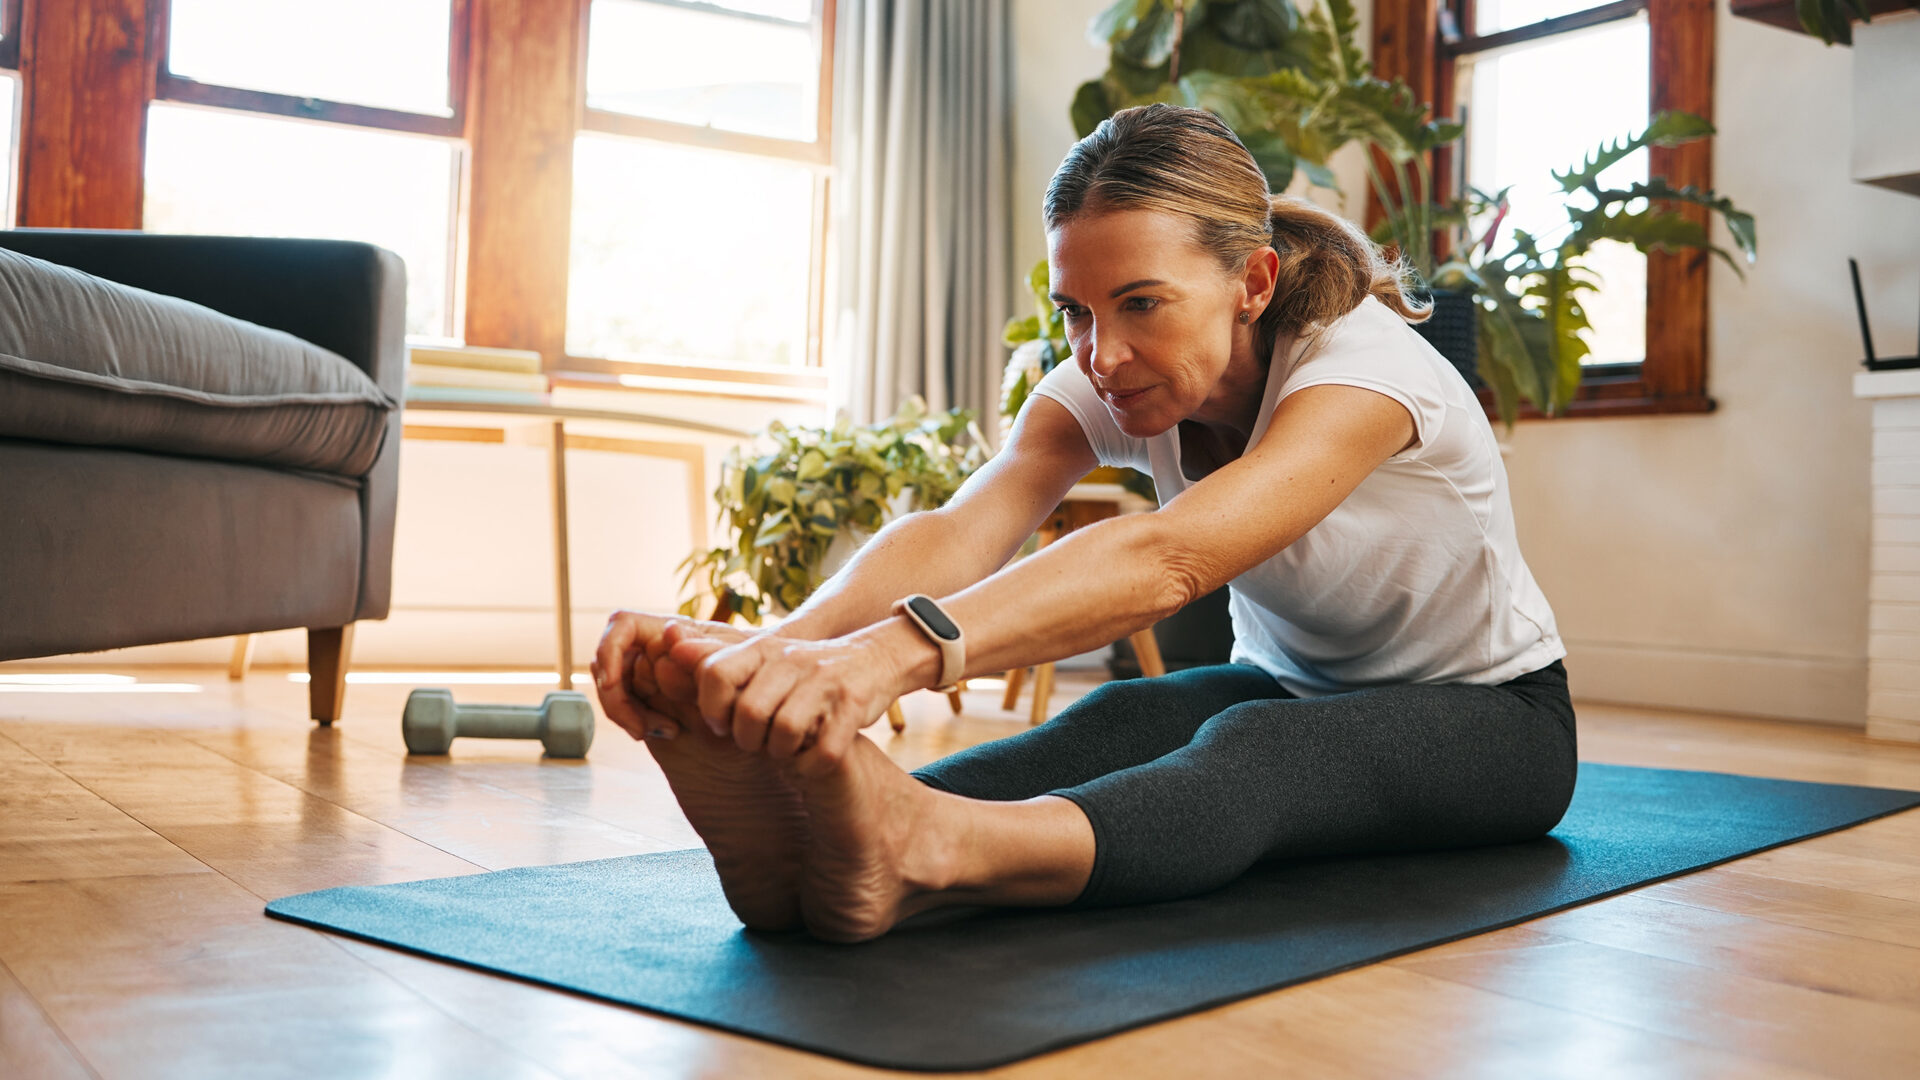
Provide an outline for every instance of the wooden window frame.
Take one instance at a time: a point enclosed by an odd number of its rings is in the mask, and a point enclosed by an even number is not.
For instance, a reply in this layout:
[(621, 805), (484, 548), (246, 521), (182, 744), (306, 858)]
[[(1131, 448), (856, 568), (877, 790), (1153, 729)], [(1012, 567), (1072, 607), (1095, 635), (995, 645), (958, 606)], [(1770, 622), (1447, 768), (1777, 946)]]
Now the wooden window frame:
[[(449, 306), (467, 344), (539, 350), (547, 372), (563, 384), (622, 389), (621, 375), (706, 379), (722, 392), (728, 384), (788, 388), (797, 398), (820, 399), (827, 379), (821, 367), (835, 0), (813, 0), (820, 67), (816, 141), (801, 145), (585, 108), (586, 37), (592, 0), (452, 0), (449, 51), (449, 115), (439, 116), (206, 84), (172, 74), (165, 65), (171, 0), (2, 0), (6, 37), (0, 40), (0, 67), (20, 68), (20, 147), (15, 219), (23, 227), (141, 229), (143, 218), (146, 117), (155, 101), (456, 140), (465, 144), (455, 200)], [(584, 130), (799, 161), (818, 172), (812, 222), (816, 259), (811, 278), (808, 363), (803, 367), (738, 369), (648, 365), (565, 354), (574, 140)]]
[[(739, 383), (806, 388), (810, 400), (826, 392), (826, 376), (823, 365), (825, 313), (825, 271), (832, 147), (832, 117), (836, 0), (813, 0), (811, 21), (818, 67), (814, 138), (805, 142), (688, 124), (591, 107), (586, 104), (586, 47), (592, 0), (582, 0), (578, 85), (580, 131), (643, 140), (803, 165), (815, 173), (810, 226), (812, 257), (809, 278), (807, 345), (802, 366), (700, 366), (576, 355), (564, 349), (564, 309), (561, 313), (562, 381), (573, 386), (606, 387), (621, 386), (621, 375), (687, 377), (694, 371), (715, 384)], [(693, 0), (642, 0), (662, 6), (706, 10), (712, 6)]]
[[(1647, 255), (1646, 358), (1639, 364), (1589, 366), (1577, 396), (1565, 414), (1577, 417), (1712, 412), (1717, 404), (1708, 393), (1708, 252), (1688, 251), (1676, 253), (1656, 252)], [(1650, 39), (1650, 106), (1653, 111), (1680, 109), (1712, 120), (1714, 17), (1712, 0), (1624, 0), (1481, 39), (1476, 45), (1509, 44), (1647, 11)], [(1456, 58), (1464, 49), (1441, 35), (1442, 0), (1375, 0), (1373, 39), (1375, 72), (1383, 78), (1401, 78), (1442, 117), (1455, 115)], [(1711, 188), (1711, 141), (1700, 140), (1672, 148), (1650, 147), (1650, 174), (1666, 178), (1677, 187)], [(1438, 199), (1453, 197), (1453, 147), (1434, 151), (1433, 171)], [(1458, 27), (1472, 26), (1474, 0), (1452, 0)], [(1706, 226), (1706, 208), (1686, 205), (1680, 211)], [(1479, 393), (1490, 417), (1497, 417), (1490, 390)], [(1521, 419), (1539, 419), (1544, 415), (1530, 405), (1522, 405)]]

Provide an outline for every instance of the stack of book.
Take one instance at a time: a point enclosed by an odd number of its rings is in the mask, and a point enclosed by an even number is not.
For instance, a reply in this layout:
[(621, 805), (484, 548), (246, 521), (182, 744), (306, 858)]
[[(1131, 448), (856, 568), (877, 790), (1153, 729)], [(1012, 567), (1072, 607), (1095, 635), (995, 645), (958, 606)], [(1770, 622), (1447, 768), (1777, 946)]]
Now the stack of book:
[(547, 404), (549, 384), (541, 369), (541, 354), (533, 351), (491, 348), (411, 346), (407, 395), (409, 401), (452, 401), (521, 404)]

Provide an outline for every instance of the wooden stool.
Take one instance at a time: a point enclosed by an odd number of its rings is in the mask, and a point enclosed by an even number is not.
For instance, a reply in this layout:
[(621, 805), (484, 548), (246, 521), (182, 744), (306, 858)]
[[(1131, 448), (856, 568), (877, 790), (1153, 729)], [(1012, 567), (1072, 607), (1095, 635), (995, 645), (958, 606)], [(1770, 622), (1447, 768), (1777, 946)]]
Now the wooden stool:
[[(1039, 546), (1043, 547), (1075, 529), (1128, 512), (1130, 504), (1139, 504), (1142, 508), (1151, 505), (1116, 484), (1083, 484), (1075, 485), (1062, 503), (1037, 531)], [(1131, 633), (1129, 637), (1144, 676), (1158, 676), (1166, 673), (1155, 636), (1149, 628)], [(1055, 671), (1053, 662), (1034, 666), (1033, 690), (1034, 695), (1030, 716), (1031, 725), (1043, 723), (1047, 718)], [(1026, 668), (1007, 672), (1002, 708), (1010, 712), (1016, 707)]]

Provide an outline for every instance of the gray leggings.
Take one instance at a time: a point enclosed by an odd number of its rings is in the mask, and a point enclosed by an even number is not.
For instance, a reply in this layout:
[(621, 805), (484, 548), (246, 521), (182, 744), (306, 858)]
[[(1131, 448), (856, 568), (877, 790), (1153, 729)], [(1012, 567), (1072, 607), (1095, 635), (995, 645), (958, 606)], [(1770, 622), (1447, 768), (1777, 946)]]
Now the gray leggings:
[(1562, 661), (1499, 685), (1439, 684), (1396, 685), (1312, 698), (1295, 697), (1257, 667), (1222, 665), (1103, 685), (1039, 727), (946, 757), (913, 774), (932, 787), (983, 800), (1014, 801), (1051, 793), (1074, 801), (1093, 826), (1097, 849), (1091, 877), (1075, 907), (1135, 903), (1188, 896), (1220, 887), (1262, 860), (1321, 855), (1448, 848), (1518, 841), (1542, 836), (1558, 822), (1571, 799), (1576, 773), (1575, 719)]

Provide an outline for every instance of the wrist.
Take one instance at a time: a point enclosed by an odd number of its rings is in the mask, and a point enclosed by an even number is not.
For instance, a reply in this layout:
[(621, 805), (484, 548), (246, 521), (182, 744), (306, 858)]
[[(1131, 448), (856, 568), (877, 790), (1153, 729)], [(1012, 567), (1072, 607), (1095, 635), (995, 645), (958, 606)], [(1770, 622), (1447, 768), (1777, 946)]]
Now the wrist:
[(895, 696), (934, 686), (942, 675), (943, 658), (940, 648), (904, 615), (893, 615), (855, 634), (855, 639), (872, 648), (883, 657), (894, 674)]

